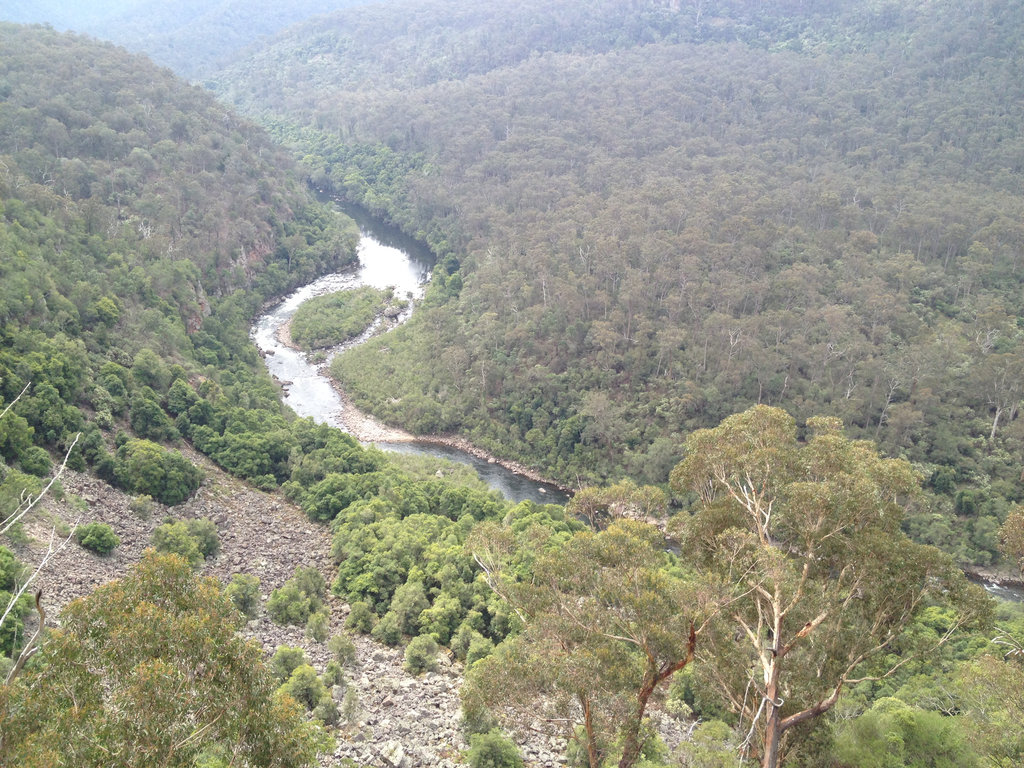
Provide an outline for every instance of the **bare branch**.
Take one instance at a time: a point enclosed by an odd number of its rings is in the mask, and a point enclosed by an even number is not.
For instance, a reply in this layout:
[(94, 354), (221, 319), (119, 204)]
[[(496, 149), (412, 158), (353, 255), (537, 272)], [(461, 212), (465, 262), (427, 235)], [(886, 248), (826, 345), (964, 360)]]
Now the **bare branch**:
[(58, 546), (54, 547), (54, 541), (56, 530), (56, 526), (51, 530), (50, 539), (47, 551), (38, 564), (35, 570), (15, 592), (12, 596), (6, 608), (0, 618), (0, 627), (21, 597), (51, 559), (55, 555), (64, 549), (72, 538), (81, 518), (79, 517), (72, 526), (69, 535)]
[(5, 533), (26, 515), (47, 493), (64, 472), (71, 453), (81, 436), (79, 432), (68, 448), (61, 465), (38, 495), (33, 498), (29, 496), (8, 518), (0, 523), (0, 534)]
[(39, 616), (38, 627), (33, 635), (23, 648), (16, 663), (8, 674), (5, 680), (5, 684), (9, 684), (18, 674), (27, 660), (34, 654), (35, 649), (35, 645), (42, 632), (45, 625), (45, 611), (42, 606), (41, 602), (42, 590), (37, 590), (35, 597), (35, 606)]
[(29, 388), (32, 382), (28, 382), (25, 386), (21, 392), (6, 406), (0, 414), (0, 419), (2, 419), (20, 399), (25, 393)]

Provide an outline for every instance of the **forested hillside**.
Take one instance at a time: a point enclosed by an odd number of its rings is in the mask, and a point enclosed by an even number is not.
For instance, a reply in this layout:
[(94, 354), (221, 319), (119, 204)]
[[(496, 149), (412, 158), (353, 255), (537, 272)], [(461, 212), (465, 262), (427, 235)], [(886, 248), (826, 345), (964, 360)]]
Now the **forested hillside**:
[[(40, 27), (0, 26), (0, 608), (0, 763), (15, 765), (295, 766), (368, 764), (523, 767), (523, 758), (496, 726), (520, 729), (530, 764), (673, 768), (742, 765), (870, 768), (881, 754), (894, 766), (1017, 765), (1024, 754), (1024, 625), (1019, 608), (993, 605), (930, 540), (978, 562), (994, 556), (999, 527), (1019, 489), (1017, 214), (1013, 8), (991, 5), (955, 18), (941, 4), (877, 11), (791, 3), (599, 4), (521, 4), (469, 10), (435, 2), (353, 15), (360, 42), (320, 24), (319, 54), (295, 37), (268, 51), (259, 99), (236, 70), (234, 95), (255, 110), (265, 96), (281, 100), (263, 117), (304, 152), (303, 174), (391, 218), (435, 247), (440, 263), (413, 320), (337, 369), (368, 402), (374, 376), (382, 413), (426, 431), (455, 429), (574, 481), (628, 474), (644, 480), (582, 490), (566, 507), (509, 502), (438, 462), (394, 458), (285, 409), (246, 332), (267, 300), (355, 258), (351, 221), (314, 201), (287, 155), (252, 124), (148, 61), (112, 46)], [(88, 516), (110, 500), (149, 524), (157, 551), (54, 619), (49, 593), (30, 600), (29, 538), (45, 527), (95, 559), (121, 547), (118, 532)], [(374, 685), (378, 658), (399, 658), (369, 640), (398, 648), (411, 682), (452, 695), (465, 676), (461, 713), (437, 715), (389, 679), (378, 712), (362, 712), (357, 691)], [(250, 571), (267, 547), (278, 557), (316, 547), (312, 565), (265, 585)], [(179, 511), (190, 497), (216, 508), (231, 501), (217, 465), (261, 505), (204, 518)], [(239, 639), (239, 628), (271, 625), (316, 652), (271, 641), (262, 653)], [(64, 458), (78, 481), (122, 489), (87, 498), (47, 484)], [(973, 143), (965, 119), (932, 105), (958, 104), (987, 138), (1004, 130), (1003, 145)], [(1006, 553), (1022, 555), (1020, 506), (1010, 511)], [(317, 320), (368, 316), (354, 298)], [(306, 67), (323, 67), (318, 91), (298, 92)], [(261, 533), (247, 550), (236, 539), (243, 528)], [(226, 587), (196, 574), (234, 573)], [(669, 493), (688, 506), (670, 520)], [(443, 719), (443, 732), (408, 740)], [(303, 513), (309, 528), (282, 531)]]
[(1017, 416), (1024, 373), (1021, 320), (1022, 216), (1022, 10), (1016, 3), (715, 3), (494, 3), (483, 6), (443, 1), (350, 10), (292, 32), (217, 78), (224, 96), (270, 124), (303, 155), (312, 182), (363, 204), (432, 244), (441, 260), (428, 307), (397, 333), (341, 358), (334, 370), (358, 400), (388, 420), (419, 432), (456, 432), (571, 484), (626, 476), (664, 484), (682, 435), (755, 403), (780, 405), (798, 417), (834, 413), (856, 434), (916, 463), (935, 492), (928, 513), (910, 519), (914, 535), (982, 564), (996, 556), (996, 528), (1020, 493), (1019, 458), (1024, 439)]
[(91, 0), (81, 3), (68, 3), (61, 0), (8, 0), (0, 10), (0, 20), (24, 23), (48, 23), (62, 30), (68, 30), (115, 42), (137, 52), (143, 52), (155, 62), (171, 68), (185, 79), (198, 79), (242, 49), (270, 36), (287, 26), (316, 15), (359, 4), (366, 0), (293, 0), (284, 3), (261, 0), (179, 0), (171, 4), (161, 0)]
[[(151, 765), (155, 757), (170, 766), (308, 766), (330, 746), (322, 725), (337, 726), (343, 713), (331, 694), (346, 682), (339, 663), (310, 666), (300, 649), (270, 671), (260, 653), (235, 635), (249, 617), (300, 629), (323, 646), (330, 623), (340, 628), (344, 619), (326, 608), (327, 587), (357, 606), (355, 628), (393, 646), (422, 633), (435, 650), (420, 650), (420, 664), (430, 665), (439, 640), (483, 657), (513, 628), (506, 608), (487, 586), (463, 544), (476, 523), (487, 520), (547, 533), (553, 547), (582, 527), (557, 507), (509, 504), (483, 485), (435, 462), (391, 459), (338, 430), (298, 418), (286, 408), (247, 334), (251, 320), (268, 299), (354, 261), (357, 230), (348, 218), (316, 202), (285, 154), (258, 128), (150, 62), (107, 44), (42, 28), (2, 24), (0, 33), (0, 397), (0, 764), (35, 766)], [(229, 587), (190, 574), (218, 556), (221, 531), (212, 518), (180, 518), (179, 510), (205, 480), (192, 447), (252, 486), (280, 494), (274, 503), (338, 529), (334, 550), (317, 553), (346, 565), (335, 575), (301, 567), (287, 582), (259, 586), (260, 551), (248, 551)], [(131, 513), (154, 522), (151, 546), (178, 559), (148, 559), (114, 585), (58, 616), (53, 594), (31, 597), (55, 547), (71, 547), (87, 562), (119, 548), (124, 533), (94, 519), (111, 515), (91, 507), (98, 499), (65, 494), (58, 477), (64, 465), (129, 493)], [(339, 636), (338, 655), (351, 664), (352, 640)], [(344, 722), (358, 725), (358, 696)], [(52, 529), (50, 545), (32, 538)]]

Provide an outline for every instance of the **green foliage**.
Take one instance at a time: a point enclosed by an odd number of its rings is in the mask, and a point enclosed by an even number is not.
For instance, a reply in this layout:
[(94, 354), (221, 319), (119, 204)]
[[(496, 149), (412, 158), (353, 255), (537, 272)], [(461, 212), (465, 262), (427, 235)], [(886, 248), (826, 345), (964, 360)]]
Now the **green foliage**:
[(310, 711), (319, 703), (325, 692), (324, 686), (313, 667), (307, 664), (302, 664), (294, 669), (281, 689)]
[(0, 590), (12, 591), (24, 572), (24, 566), (15, 556), (11, 550), (4, 546), (0, 545)]
[(99, 555), (107, 555), (120, 544), (120, 539), (106, 523), (94, 522), (77, 526), (75, 530), (75, 538), (82, 547)]
[(376, 616), (369, 604), (363, 601), (357, 601), (351, 604), (350, 612), (346, 620), (346, 628), (365, 634), (370, 633), (376, 622)]
[(176, 554), (184, 559), (194, 568), (198, 568), (205, 560), (197, 541), (189, 532), (188, 527), (185, 521), (174, 521), (169, 519), (153, 530), (151, 542), (157, 552)]
[[(559, 733), (570, 732), (592, 768), (600, 766), (598, 755), (615, 753), (619, 766), (635, 766), (652, 735), (644, 728), (645, 713), (653, 693), (694, 658), (697, 626), (717, 611), (715, 592), (669, 566), (662, 534), (651, 525), (619, 520), (600, 533), (584, 531), (560, 546), (554, 535), (546, 542), (537, 528), (517, 540), (499, 526), (480, 526), (469, 545), (480, 559), (491, 564), (490, 579), (526, 622), (522, 632), (504, 641), (494, 653), (475, 661), (468, 671), (462, 694), (464, 714), (474, 728), (488, 729), (489, 711), (511, 727), (531, 718), (542, 695), (550, 699), (550, 712), (545, 719)], [(515, 566), (526, 555), (533, 561), (528, 575)]]
[(371, 635), (373, 639), (383, 644), (394, 647), (400, 644), (402, 639), (402, 629), (398, 616), (393, 612), (388, 610), (375, 625), (371, 631)]
[(323, 605), (323, 600), (326, 590), (326, 584), (318, 569), (310, 566), (297, 568), (293, 576), (281, 587), (272, 592), (267, 603), (267, 611), (272, 620), (280, 624), (288, 624), (305, 625), (312, 614), (317, 613)]
[(471, 639), (465, 654), (465, 661), (467, 669), (477, 662), (491, 655), (495, 648), (494, 643), (489, 639), (484, 637), (476, 632)]
[(167, 519), (155, 529), (152, 538), (153, 546), (160, 552), (171, 552), (182, 556), (194, 567), (198, 567), (207, 559), (216, 556), (219, 550), (219, 544), (216, 526), (213, 522), (205, 518), (174, 521), (172, 517)]
[(293, 317), (290, 326), (290, 333), (295, 342), (308, 350), (336, 346), (360, 335), (384, 309), (387, 302), (392, 296), (392, 292), (365, 286), (311, 298), (300, 306)]
[[(217, 88), (255, 114), (273, 113), (279, 135), (297, 147), (312, 183), (360, 203), (430, 244), (439, 259), (422, 310), (400, 329), (337, 358), (332, 370), (361, 407), (416, 432), (452, 432), (574, 485), (631, 477), (638, 483), (665, 484), (680, 437), (759, 401), (783, 407), (802, 422), (818, 412), (841, 417), (853, 436), (875, 440), (886, 454), (903, 455), (933, 478), (939, 506), (966, 489), (987, 492), (957, 513), (1003, 519), (1006, 504), (1021, 501), (1018, 461), (1024, 436), (1017, 423), (1021, 390), (1021, 217), (1019, 145), (1005, 143), (1024, 114), (1016, 32), (1024, 23), (1020, 4), (999, 0), (966, 15), (950, 3), (676, 3), (671, 5), (553, 2), (483, 5), (468, 14), (456, 0), (436, 0), (410, 28), (403, 5), (382, 12), (353, 10), (315, 28), (294, 29), (222, 76)], [(997, 553), (950, 513), (948, 531), (922, 521), (913, 529), (962, 560), (989, 562)]]
[(196, 540), (198, 549), (205, 559), (214, 558), (219, 552), (219, 539), (216, 524), (207, 518), (185, 520), (188, 534)]
[(277, 680), (282, 684), (288, 680), (297, 668), (308, 664), (304, 651), (300, 648), (285, 646), (278, 646), (270, 661), (270, 667)]
[(70, 605), (63, 611), (59, 627), (42, 646), (39, 660), (3, 691), (0, 708), (4, 729), (0, 763), (35, 768), (64, 764), (82, 766), (165, 764), (182, 768), (193, 766), (201, 754), (219, 744), (229, 744), (253, 766), (311, 766), (324, 742), (322, 731), (307, 724), (294, 704), (275, 695), (276, 684), (261, 660), (261, 650), (237, 637), (237, 612), (214, 580), (197, 578), (183, 559), (150, 554), (127, 576)]
[[(767, 704), (747, 701), (740, 714), (749, 720), (763, 717), (762, 749), (774, 756), (778, 740), (789, 729), (821, 715), (835, 705), (850, 678), (860, 677), (868, 661), (882, 664), (881, 678), (900, 665), (885, 656), (899, 641), (903, 653), (933, 653), (959, 624), (984, 626), (990, 616), (991, 604), (980, 588), (970, 585), (948, 557), (934, 548), (909, 541), (901, 529), (904, 511), (918, 495), (918, 477), (906, 460), (882, 458), (873, 443), (844, 438), (838, 418), (809, 418), (806, 441), (798, 441), (795, 420), (782, 410), (761, 405), (725, 419), (719, 427), (692, 432), (687, 439), (683, 459), (671, 473), (673, 489), (694, 499), (692, 514), (681, 514), (674, 529), (688, 560), (710, 581), (721, 580), (737, 596), (728, 613), (715, 616), (702, 637), (695, 674), (732, 710), (743, 697), (752, 664), (766, 684)], [(733, 582), (738, 568), (761, 585), (753, 591)], [(779, 653), (765, 655), (762, 640), (770, 632)], [(787, 709), (772, 703), (783, 689)], [(922, 633), (913, 622), (918, 616), (927, 627)], [(930, 632), (929, 620), (941, 626)]]
[[(25, 641), (25, 626), (24, 621), (27, 615), (33, 611), (33, 600), (30, 594), (25, 593), (12, 604), (14, 583), (6, 588), (0, 587), (0, 611), (6, 610), (10, 605), (11, 611), (0, 627), (0, 659), (7, 657), (13, 657), (15, 651), (20, 649)], [(15, 565), (20, 569), (21, 565), (15, 561)], [(0, 555), (2, 555), (2, 548), (0, 548)]]
[(327, 641), (328, 649), (334, 656), (336, 661), (343, 666), (349, 666), (355, 662), (356, 658), (356, 649), (352, 639), (343, 634), (335, 634)]
[(421, 614), (430, 606), (422, 583), (418, 581), (409, 581), (396, 589), (390, 605), (390, 611), (394, 614), (400, 630), (404, 635), (418, 635)]
[(328, 613), (322, 610), (311, 614), (306, 622), (305, 631), (307, 637), (314, 642), (322, 643), (328, 640), (330, 630)]
[(118, 448), (114, 464), (114, 472), (117, 483), (132, 494), (145, 494), (166, 505), (177, 505), (186, 499), (197, 489), (202, 478), (202, 472), (180, 453), (165, 449), (149, 440), (130, 439)]
[(154, 502), (152, 497), (146, 493), (138, 496), (133, 497), (129, 503), (129, 510), (142, 519), (148, 519), (154, 508)]
[(20, 464), (20, 468), (25, 472), (40, 477), (47, 477), (51, 472), (53, 464), (49, 453), (44, 449), (38, 446), (31, 446), (21, 455)]
[(406, 647), (403, 668), (411, 674), (420, 674), (426, 672), (435, 672), (438, 667), (437, 655), (438, 651), (438, 644), (430, 635), (421, 635), (412, 639)]
[(470, 747), (467, 753), (468, 765), (472, 768), (522, 768), (524, 763), (517, 747), (498, 730), (492, 730), (485, 733), (473, 734), (469, 737)]
[(198, 567), (207, 559), (215, 556), (219, 550), (219, 543), (215, 524), (207, 518), (174, 521), (172, 517), (167, 519), (153, 531), (152, 543), (158, 552), (170, 552), (182, 556), (194, 567)]
[(328, 692), (325, 692), (313, 709), (311, 715), (315, 719), (327, 725), (336, 725), (340, 719), (340, 711), (337, 704)]
[(361, 713), (361, 708), (357, 692), (355, 688), (351, 686), (347, 689), (342, 701), (341, 712), (341, 717), (344, 723), (351, 726), (356, 724)]
[(258, 613), (260, 602), (260, 580), (257, 576), (249, 574), (234, 574), (226, 588), (225, 593), (239, 611), (248, 618), (254, 618)]
[(916, 708), (894, 699), (881, 699), (869, 710), (840, 729), (834, 748), (836, 758), (840, 764), (854, 768), (969, 768), (980, 765), (978, 758), (969, 745), (962, 731), (961, 720)]
[(461, 661), (465, 661), (470, 646), (474, 638), (483, 636), (467, 621), (463, 621), (460, 625), (458, 629), (451, 638), (449, 646), (454, 655)]
[(477, 579), (479, 567), (463, 546), (477, 520), (505, 517), (517, 531), (535, 527), (557, 540), (563, 540), (582, 526), (567, 518), (561, 508), (524, 503), (512, 507), (495, 501), (490, 495), (444, 485), (439, 480), (403, 484), (398, 477), (378, 478), (373, 481), (384, 486), (381, 493), (388, 498), (354, 502), (343, 508), (331, 525), (336, 530), (331, 550), (339, 569), (332, 589), (354, 604), (349, 626), (358, 620), (365, 629), (367, 616), (356, 604), (367, 601), (382, 618), (373, 631), (376, 638), (391, 645), (399, 643), (402, 635), (433, 634), (438, 642), (447, 642), (461, 622), (472, 613), (479, 618), (477, 630), (499, 640), (508, 633), (507, 612), (484, 582)]
[(345, 679), (344, 670), (341, 663), (335, 659), (331, 659), (327, 664), (321, 679), (325, 687), (329, 689), (335, 686), (345, 686)]
[(953, 682), (960, 714), (954, 736), (958, 733), (966, 739), (987, 765), (1007, 766), (1020, 764), (1024, 757), (1024, 669), (1020, 661), (1024, 658), (1024, 624), (1018, 612), (1018, 619), (998, 636), (999, 646), (991, 646), (988, 653), (959, 668)]
[(677, 751), (680, 761), (680, 765), (686, 768), (742, 768), (743, 764), (737, 753), (738, 749), (736, 734), (728, 725), (720, 720), (710, 720), (698, 724), (691, 732), (689, 741), (682, 744)]

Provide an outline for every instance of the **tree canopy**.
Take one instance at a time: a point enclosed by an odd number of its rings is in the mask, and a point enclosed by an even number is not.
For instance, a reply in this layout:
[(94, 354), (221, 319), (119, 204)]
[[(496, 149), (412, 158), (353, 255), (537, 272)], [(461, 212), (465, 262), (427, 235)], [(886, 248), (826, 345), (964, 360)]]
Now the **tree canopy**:
[(182, 557), (149, 553), (129, 575), (69, 605), (62, 614), (60, 628), (53, 630), (33, 665), (11, 684), (0, 689), (0, 757), (5, 764), (28, 766), (194, 766), (201, 755), (225, 755), (231, 764), (280, 768), (310, 766), (325, 742), (315, 726), (306, 723), (294, 701), (276, 694), (277, 682), (263, 662), (261, 649), (236, 635), (243, 619), (215, 580), (197, 577)]
[(753, 750), (765, 768), (777, 766), (787, 731), (832, 709), (846, 686), (879, 673), (864, 662), (899, 648), (898, 666), (922, 650), (902, 635), (924, 608), (935, 602), (952, 604), (960, 614), (951, 628), (985, 619), (989, 608), (981, 588), (971, 586), (949, 556), (930, 546), (911, 542), (901, 530), (903, 511), (916, 497), (918, 479), (906, 460), (881, 458), (872, 443), (846, 439), (836, 418), (810, 419), (806, 442), (798, 441), (794, 419), (780, 409), (758, 406), (724, 420), (717, 428), (694, 431), (686, 440), (684, 458), (671, 473), (674, 488), (694, 495), (692, 514), (683, 513), (676, 524), (683, 551), (696, 562), (700, 571), (733, 586), (733, 601), (718, 615), (699, 646), (699, 675), (750, 730)]
[[(582, 532), (560, 547), (542, 543), (536, 532), (518, 537), (518, 546), (507, 529), (480, 527), (470, 543), (496, 591), (504, 597), (523, 622), (523, 631), (501, 645), (497, 653), (475, 664), (463, 692), (464, 706), (471, 714), (486, 706), (511, 728), (543, 728), (577, 744), (582, 763), (597, 768), (612, 760), (621, 768), (630, 768), (639, 758), (647, 736), (643, 732), (647, 707), (659, 688), (693, 660), (700, 629), (714, 609), (714, 590), (697, 588), (696, 583), (669, 567), (661, 532), (645, 523), (618, 521), (600, 533)], [(507, 570), (508, 560), (536, 559), (527, 573)]]
[(641, 483), (664, 483), (674, 462), (671, 450), (687, 434), (759, 402), (784, 407), (802, 421), (816, 414), (838, 415), (852, 433), (923, 466), (935, 499), (928, 514), (911, 511), (913, 536), (979, 565), (998, 558), (996, 530), (1023, 492), (1019, 479), (1021, 372), (1021, 140), (1021, 7), (1005, 0), (963, 5), (955, 2), (596, 2), (496, 2), (471, 6), (454, 0), (354, 8), (290, 31), (213, 80), (224, 98), (273, 123), (277, 136), (294, 146), (312, 183), (361, 203), (432, 245), (439, 257), (426, 307), (399, 331), (339, 358), (333, 371), (360, 405), (414, 432), (460, 432), (481, 445), (571, 484), (615, 481), (624, 473)]

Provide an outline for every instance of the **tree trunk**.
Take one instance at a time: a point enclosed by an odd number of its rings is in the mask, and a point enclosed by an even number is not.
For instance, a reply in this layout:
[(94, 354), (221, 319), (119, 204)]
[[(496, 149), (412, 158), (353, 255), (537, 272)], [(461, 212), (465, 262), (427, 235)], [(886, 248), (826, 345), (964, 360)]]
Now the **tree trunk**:
[(780, 718), (777, 708), (773, 705), (769, 703), (769, 715), (766, 727), (764, 750), (761, 764), (762, 768), (777, 768), (778, 760), (779, 742), (781, 738)]
[(657, 686), (685, 667), (694, 657), (696, 645), (696, 628), (691, 624), (686, 655), (682, 658), (659, 669), (649, 662), (645, 671), (642, 684), (637, 694), (636, 707), (629, 721), (618, 768), (631, 768), (639, 758), (642, 746), (640, 739), (640, 732), (645, 711), (651, 695)]
[(600, 768), (601, 755), (596, 742), (596, 736), (593, 729), (592, 715), (590, 703), (588, 698), (581, 695), (580, 702), (583, 708), (584, 718), (584, 727), (587, 744), (588, 763), (591, 768)]
[(767, 717), (764, 747), (761, 765), (762, 768), (777, 768), (778, 762), (779, 744), (782, 734), (780, 709), (773, 703), (777, 700), (778, 691), (777, 680), (775, 679), (776, 669), (773, 669), (771, 681), (766, 691), (768, 713)]
[(645, 673), (643, 684), (638, 692), (636, 708), (628, 723), (618, 768), (632, 768), (640, 754), (641, 748), (639, 733), (648, 700), (657, 683), (657, 678), (653, 670), (649, 670)]

